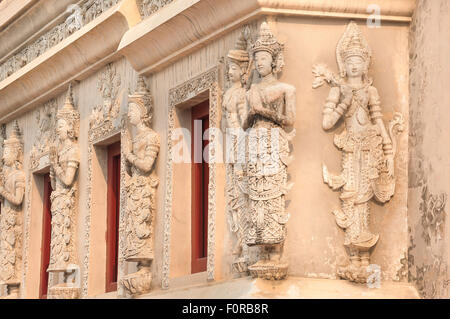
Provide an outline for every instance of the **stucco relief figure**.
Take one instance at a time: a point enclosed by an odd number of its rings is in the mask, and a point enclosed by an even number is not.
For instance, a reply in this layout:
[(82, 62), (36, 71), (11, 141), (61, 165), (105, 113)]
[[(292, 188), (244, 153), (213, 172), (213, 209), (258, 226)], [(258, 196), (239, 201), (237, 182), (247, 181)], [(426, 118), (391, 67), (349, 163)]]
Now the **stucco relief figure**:
[(3, 156), (3, 168), (2, 175), (0, 179), (0, 200), (2, 201), (0, 219), (0, 285), (6, 285), (7, 290), (7, 294), (6, 298), (19, 298), (19, 289), (21, 280), (22, 250), (22, 226), (23, 222), (22, 209), (22, 204), (24, 196), (25, 182), (25, 175), (22, 169), (23, 155), (23, 148), (20, 136), (20, 131), (16, 121), (10, 138), (4, 141)]
[(150, 128), (152, 113), (151, 97), (145, 85), (143, 78), (139, 77), (137, 90), (134, 94), (129, 96), (128, 108), (128, 117), (130, 124), (136, 128), (136, 133), (134, 137), (126, 136), (123, 145), (123, 152), (126, 162), (127, 177), (126, 182), (126, 191), (127, 195), (126, 206), (125, 247), (125, 260), (129, 262), (137, 262), (138, 272), (122, 277), (122, 284), (129, 295), (141, 294), (150, 291), (151, 273), (150, 266), (153, 259), (154, 220), (155, 214), (155, 199), (156, 191), (159, 181), (154, 171), (154, 164), (160, 148), (160, 136)]
[(263, 257), (249, 268), (251, 275), (268, 279), (283, 279), (287, 273), (288, 263), (282, 260), (283, 245), (286, 238), (286, 226), (289, 216), (285, 209), (285, 197), (289, 188), (288, 184), (287, 167), (291, 159), (289, 155), (289, 142), (295, 134), (295, 130), (287, 131), (293, 127), (295, 119), (296, 89), (291, 85), (278, 81), (277, 76), (284, 64), (283, 57), (283, 45), (279, 43), (265, 22), (261, 25), (258, 38), (251, 47), (251, 52), (260, 81), (252, 84), (245, 96), (249, 107), (248, 115), (243, 127), (244, 129), (251, 128), (248, 143), (248, 159), (246, 169), (246, 173), (248, 180), (248, 218), (249, 222), (246, 234), (246, 244), (250, 246), (258, 245), (264, 248)]
[(342, 133), (335, 135), (334, 143), (343, 153), (342, 166), (342, 172), (337, 175), (329, 173), (327, 167), (323, 166), (323, 179), (332, 189), (341, 191), (341, 210), (333, 211), (338, 226), (344, 229), (345, 233), (344, 245), (348, 248), (351, 262), (338, 268), (338, 275), (342, 278), (361, 283), (365, 283), (370, 275), (368, 271), (370, 252), (379, 239), (379, 235), (372, 232), (369, 227), (370, 201), (373, 198), (381, 203), (388, 202), (394, 194), (395, 188), (394, 165), (394, 156), (396, 149), (395, 130), (402, 131), (402, 116), (396, 113), (387, 130), (383, 122), (380, 98), (377, 89), (373, 86), (368, 74), (371, 57), (371, 50), (355, 22), (350, 22), (344, 34), (338, 44), (336, 53), (340, 74), (339, 78), (333, 74), (323, 65), (314, 66), (313, 72), (316, 78), (312, 87), (316, 88), (327, 82), (332, 86), (323, 110), (323, 129), (328, 130), (334, 127), (342, 117), (345, 128)]
[[(236, 234), (236, 244), (232, 252), (236, 257), (233, 263), (233, 268), (235, 272), (242, 273), (247, 271), (248, 251), (244, 236), (247, 229), (247, 190), (245, 174), (245, 138), (242, 138), (243, 134), (239, 135), (242, 130), (243, 124), (247, 117), (248, 109), (246, 98), (246, 91), (244, 87), (249, 71), (249, 55), (247, 51), (247, 42), (244, 37), (243, 32), (236, 43), (236, 49), (230, 50), (228, 54), (227, 73), (230, 84), (223, 97), (223, 111), (225, 118), (225, 127), (231, 143), (228, 147), (228, 151), (234, 153), (230, 157), (232, 163), (228, 164), (227, 169), (228, 178), (227, 187), (229, 214), (229, 223), (232, 232)], [(244, 147), (239, 149), (238, 142)], [(244, 152), (239, 154), (239, 150)]]
[(69, 274), (73, 265), (76, 265), (75, 242), (77, 175), (80, 161), (80, 153), (77, 139), (79, 123), (79, 114), (74, 108), (72, 94), (72, 86), (70, 86), (64, 105), (57, 113), (57, 118), (56, 131), (57, 137), (54, 143), (50, 147), (50, 177), (53, 190), (51, 194), (51, 208), (52, 220), (50, 260), (48, 272), (64, 272), (65, 276)]

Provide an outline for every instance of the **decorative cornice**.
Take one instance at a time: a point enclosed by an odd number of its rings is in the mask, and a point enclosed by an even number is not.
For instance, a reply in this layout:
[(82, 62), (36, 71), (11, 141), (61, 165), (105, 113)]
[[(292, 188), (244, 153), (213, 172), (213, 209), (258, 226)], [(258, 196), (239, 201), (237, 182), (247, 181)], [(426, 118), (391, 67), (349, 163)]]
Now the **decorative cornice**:
[(36, 0), (4, 0), (0, 2), (0, 30), (2, 30), (6, 25), (10, 23), (16, 19), (26, 10), (38, 1)]
[[(159, 11), (157, 15), (152, 15), (130, 30), (124, 36), (119, 47), (120, 52), (125, 55), (136, 70), (146, 75), (159, 70), (228, 32), (260, 16), (277, 15), (313, 17), (324, 17), (338, 19), (368, 19), (374, 12), (367, 12), (369, 5), (374, 1), (368, 0), (325, 0), (321, 1), (313, 0), (225, 0), (218, 1), (210, 0), (187, 0), (185, 1), (175, 1), (167, 5)], [(380, 20), (401, 23), (410, 23), (416, 0), (380, 0), (376, 2), (380, 9)]]
[(130, 28), (137, 24), (141, 19), (135, 0), (123, 0), (105, 12), (96, 19), (81, 28), (4, 80), (0, 82), (0, 122), (6, 122), (42, 103), (60, 94), (67, 89), (69, 82), (76, 80), (81, 80), (95, 72), (104, 65), (117, 58), (117, 48), (124, 33)]
[[(48, 0), (44, 1), (28, 0), (13, 0), (10, 6), (0, 10), (0, 42), (3, 44), (0, 49), (0, 60), (2, 64), (6, 59), (28, 44), (33, 41), (61, 20), (68, 5), (80, 0)], [(2, 23), (1, 17), (4, 15), (12, 14), (11, 10), (15, 10), (14, 17)]]

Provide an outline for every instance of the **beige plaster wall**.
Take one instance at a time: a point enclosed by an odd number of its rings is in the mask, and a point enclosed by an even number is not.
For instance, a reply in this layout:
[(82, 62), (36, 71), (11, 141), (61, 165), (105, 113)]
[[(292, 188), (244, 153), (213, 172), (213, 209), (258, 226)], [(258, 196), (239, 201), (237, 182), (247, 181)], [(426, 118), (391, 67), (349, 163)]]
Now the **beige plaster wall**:
[(415, 284), (423, 298), (450, 298), (450, 291), (448, 285), (450, 281), (448, 266), (450, 262), (449, 249), (450, 237), (449, 237), (448, 198), (450, 191), (450, 134), (448, 128), (450, 121), (450, 93), (448, 89), (448, 81), (450, 74), (450, 41), (450, 2), (445, 0), (418, 0), (411, 27), (410, 40), (411, 72), (410, 90), (411, 96), (410, 117), (411, 133), (410, 131), (408, 216), (410, 231), (409, 254), (409, 280)]

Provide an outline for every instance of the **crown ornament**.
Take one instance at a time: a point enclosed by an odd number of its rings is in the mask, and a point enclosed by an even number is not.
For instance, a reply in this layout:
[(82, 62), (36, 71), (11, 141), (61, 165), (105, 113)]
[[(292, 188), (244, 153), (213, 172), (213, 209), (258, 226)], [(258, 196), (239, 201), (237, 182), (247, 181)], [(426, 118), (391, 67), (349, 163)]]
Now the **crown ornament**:
[(13, 125), (13, 130), (12, 128), (11, 136), (7, 139), (4, 140), (4, 144), (13, 147), (20, 147), (20, 149), (22, 145), (21, 138), (21, 132), (17, 121), (15, 121)]
[(4, 140), (3, 143), (4, 143), (4, 147), (8, 147), (16, 152), (16, 164), (17, 162), (21, 164), (23, 160), (23, 149), (22, 134), (19, 127), (17, 120), (15, 121), (14, 121), (12, 130), (11, 134), (9, 138)]
[(56, 116), (57, 120), (62, 119), (66, 121), (72, 127), (75, 134), (79, 133), (78, 132), (78, 128), (79, 120), (80, 117), (74, 106), (73, 93), (72, 84), (69, 84), (69, 88), (66, 97), (63, 107), (59, 109)]
[(367, 67), (369, 66), (372, 54), (371, 50), (365, 38), (355, 22), (351, 21), (348, 25), (346, 30), (341, 38), (338, 43), (336, 51), (336, 56), (339, 69), (341, 77), (345, 77), (345, 60), (352, 56), (358, 56), (362, 58), (366, 63)]
[(152, 97), (145, 83), (144, 77), (140, 75), (137, 81), (137, 85), (136, 89), (134, 93), (128, 96), (128, 103), (132, 103), (136, 104), (139, 108), (141, 112), (143, 118), (148, 118), (151, 113), (153, 108), (153, 104)]
[(284, 45), (278, 42), (278, 41), (268, 26), (267, 22), (263, 22), (260, 27), (259, 33), (257, 39), (251, 47), (252, 54), (260, 51), (264, 51), (268, 52), (272, 55), (275, 60), (278, 55), (283, 51)]
[(241, 32), (241, 33), (235, 45), (235, 49), (230, 50), (228, 53), (227, 57), (231, 60), (240, 63), (249, 62), (249, 55), (247, 49), (247, 41), (245, 38), (244, 32)]

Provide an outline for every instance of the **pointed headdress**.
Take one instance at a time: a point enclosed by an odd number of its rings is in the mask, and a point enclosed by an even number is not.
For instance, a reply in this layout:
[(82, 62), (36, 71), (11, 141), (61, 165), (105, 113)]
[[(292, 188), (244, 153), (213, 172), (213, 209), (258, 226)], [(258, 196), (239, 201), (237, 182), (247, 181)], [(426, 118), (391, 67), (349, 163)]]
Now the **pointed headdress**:
[(274, 73), (279, 73), (284, 65), (284, 59), (283, 55), (284, 45), (278, 41), (266, 22), (263, 22), (260, 27), (258, 38), (255, 42), (251, 47), (251, 51), (253, 55), (257, 52), (261, 51), (265, 51), (271, 54), (275, 65), (274, 69)]
[(76, 137), (78, 133), (79, 119), (80, 117), (78, 111), (75, 109), (74, 104), (72, 88), (72, 84), (70, 84), (69, 87), (66, 97), (65, 102), (62, 108), (58, 110), (56, 118), (58, 119), (56, 120), (63, 119), (71, 126), (71, 127), (73, 131), (74, 137)]
[(9, 138), (4, 140), (4, 144), (5, 148), (7, 146), (17, 151), (17, 156), (16, 160), (20, 162), (22, 161), (23, 151), (23, 145), (21, 135), (22, 135), (17, 121), (15, 121), (13, 125), (12, 131), (10, 136)]
[(370, 62), (372, 54), (371, 50), (365, 38), (355, 22), (351, 21), (348, 25), (343, 35), (339, 41), (337, 46), (336, 53), (337, 63), (339, 68), (340, 74), (343, 78), (346, 75), (345, 66), (344, 64), (346, 59), (352, 56), (358, 56), (362, 58), (366, 63), (366, 68), (368, 69)]
[(138, 77), (137, 85), (136, 89), (134, 93), (128, 96), (128, 103), (132, 103), (136, 104), (139, 108), (141, 113), (141, 117), (149, 124), (149, 120), (153, 109), (153, 104), (152, 97), (145, 83), (143, 75)]

